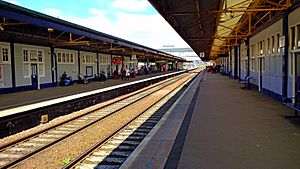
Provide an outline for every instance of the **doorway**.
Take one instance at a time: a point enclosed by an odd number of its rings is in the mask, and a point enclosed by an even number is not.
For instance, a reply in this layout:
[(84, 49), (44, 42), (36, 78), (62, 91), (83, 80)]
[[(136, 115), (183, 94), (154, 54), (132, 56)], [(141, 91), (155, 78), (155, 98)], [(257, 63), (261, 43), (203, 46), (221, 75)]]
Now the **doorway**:
[(259, 73), (258, 71), (259, 75), (259, 91), (262, 92), (263, 88), (263, 87), (262, 83), (263, 85), (262, 81), (263, 67), (263, 63), (264, 65), (263, 61), (263, 57), (260, 57), (258, 62), (259, 66), (258, 64)]
[(37, 64), (31, 64), (31, 81), (32, 85), (31, 83), (33, 89), (38, 89), (38, 69)]
[(295, 102), (296, 104), (300, 104), (300, 54), (299, 52), (294, 54), (295, 60), (295, 88), (294, 92), (296, 93), (294, 93), (295, 97)]

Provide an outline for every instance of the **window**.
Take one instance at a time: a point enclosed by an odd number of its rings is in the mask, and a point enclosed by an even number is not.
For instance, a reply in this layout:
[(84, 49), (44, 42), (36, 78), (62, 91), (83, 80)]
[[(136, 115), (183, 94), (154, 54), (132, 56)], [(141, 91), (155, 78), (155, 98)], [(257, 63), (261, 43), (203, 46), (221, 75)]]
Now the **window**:
[(252, 45), (251, 48), (250, 53), (250, 57), (254, 57), (255, 45)]
[(277, 36), (277, 45), (276, 43), (277, 47), (277, 53), (280, 53), (280, 46), (279, 48), (280, 42), (280, 34), (275, 35)]
[(270, 38), (267, 38), (267, 54), (268, 54), (272, 53), (270, 51)]
[(38, 61), (38, 62), (42, 63), (43, 61), (43, 51), (37, 51)]
[(290, 35), (291, 43), (290, 41), (291, 46), (291, 50), (295, 50), (295, 37), (296, 39), (295, 34), (295, 27), (292, 27), (290, 30)]
[(260, 54), (260, 42), (258, 42), (257, 45), (257, 56), (261, 55)]
[(22, 54), (23, 52), (23, 76), (26, 78), (30, 78), (31, 72), (31, 63), (38, 63), (39, 68), (38, 70), (38, 75), (39, 73), (40, 77), (44, 77), (45, 76), (44, 59), (44, 52), (43, 50), (31, 49), (23, 49)]
[(82, 58), (82, 62), (85, 63), (95, 63), (95, 59), (93, 55), (83, 55)]
[(272, 44), (271, 42), (272, 46), (272, 54), (276, 53), (275, 52), (275, 38), (276, 37), (272, 36)]
[(28, 63), (24, 63), (23, 66), (23, 76), (27, 78), (30, 77), (29, 66), (31, 65)]
[(66, 54), (64, 53), (62, 53), (62, 62), (65, 63), (66, 63)]
[(27, 50), (23, 50), (23, 60), (24, 62), (28, 62), (29, 61), (28, 54), (29, 51)]
[(265, 72), (265, 57), (260, 58), (262, 59), (261, 63), (262, 65), (261, 64), (262, 72)]
[(296, 29), (297, 27), (297, 41), (296, 39), (297, 43), (297, 48), (300, 48), (300, 25), (297, 25)]
[(99, 58), (100, 64), (109, 64), (110, 62), (109, 61), (109, 57), (111, 56), (100, 56)]
[(74, 59), (73, 61), (74, 57), (72, 53), (71, 52), (69, 56), (70, 58), (70, 63), (74, 63)]
[(58, 53), (57, 58), (58, 63), (61, 63), (62, 61), (61, 53)]
[(263, 55), (264, 54), (263, 45), (263, 41), (261, 41), (257, 44), (260, 45), (258, 47), (258, 51), (259, 55)]
[(292, 53), (291, 56), (290, 58), (289, 56), (290, 60), (290, 75), (293, 75), (294, 73), (293, 74), (294, 70), (294, 53)]
[(2, 61), (3, 63), (8, 62), (9, 62), (9, 48), (7, 47), (2, 47)]
[(252, 71), (255, 71), (255, 58), (251, 58), (250, 67)]
[(60, 64), (74, 64), (74, 53), (72, 52), (65, 52), (59, 51), (57, 54), (57, 62)]
[(37, 63), (35, 62), (43, 63), (43, 61), (44, 51), (40, 50), (28, 49), (23, 49), (23, 61), (26, 62), (30, 62)]

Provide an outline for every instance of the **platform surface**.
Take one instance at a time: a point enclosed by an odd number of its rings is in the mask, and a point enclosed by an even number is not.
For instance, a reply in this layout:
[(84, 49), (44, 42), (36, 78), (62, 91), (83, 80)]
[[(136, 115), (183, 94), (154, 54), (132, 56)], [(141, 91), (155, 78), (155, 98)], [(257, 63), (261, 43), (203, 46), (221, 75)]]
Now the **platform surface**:
[(75, 84), (71, 86), (67, 86), (51, 87), (38, 90), (32, 90), (6, 94), (0, 94), (0, 111), (25, 105), (44, 101), (58, 98), (71, 95), (80, 93), (108, 87), (126, 83), (144, 79), (169, 73), (173, 72), (171, 71), (167, 72), (163, 72), (145, 75), (140, 75), (135, 78), (130, 78), (129, 82), (124, 80), (118, 79), (109, 79), (103, 83), (104, 82), (97, 81), (93, 81), (87, 84)]
[(300, 169), (300, 118), (290, 118), (293, 114), (292, 110), (282, 105), (277, 101), (254, 90), (249, 90), (241, 89), (237, 80), (233, 80), (218, 74), (205, 74), (202, 82), (196, 81), (179, 101), (162, 125), (146, 139), (148, 144), (140, 145), (123, 168), (171, 168), (194, 169), (256, 169), (260, 168), (267, 169), (280, 169), (284, 168), (295, 169)]

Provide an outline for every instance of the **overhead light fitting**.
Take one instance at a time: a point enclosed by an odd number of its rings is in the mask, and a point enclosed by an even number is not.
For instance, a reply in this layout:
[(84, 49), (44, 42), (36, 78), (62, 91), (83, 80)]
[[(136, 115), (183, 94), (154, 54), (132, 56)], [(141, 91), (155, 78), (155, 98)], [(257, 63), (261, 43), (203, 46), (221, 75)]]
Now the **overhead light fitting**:
[(4, 27), (0, 24), (0, 31), (4, 31)]
[(47, 30), (49, 32), (53, 32), (54, 30), (54, 29), (49, 27)]
[(225, 17), (223, 16), (225, 15), (221, 15), (220, 18), (220, 23), (222, 23), (226, 21)]

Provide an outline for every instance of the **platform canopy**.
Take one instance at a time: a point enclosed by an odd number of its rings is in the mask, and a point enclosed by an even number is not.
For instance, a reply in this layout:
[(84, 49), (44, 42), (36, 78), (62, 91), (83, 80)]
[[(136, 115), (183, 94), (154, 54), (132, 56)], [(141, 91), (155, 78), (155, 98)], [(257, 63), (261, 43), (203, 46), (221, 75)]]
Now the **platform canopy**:
[(81, 50), (102, 53), (124, 56), (130, 56), (135, 55), (137, 59), (143, 60), (148, 59), (156, 60), (179, 61), (185, 61), (185, 59), (166, 53), (123, 39), (104, 33), (100, 32), (57, 18), (52, 17), (35, 11), (31, 10), (6, 2), (0, 1), (0, 41), (3, 41), (29, 44), (47, 46), (51, 46), (59, 48), (66, 48), (76, 50)]
[(219, 56), (224, 56), (233, 46), (238, 46), (240, 42), (245, 40), (253, 35), (257, 29), (268, 23), (273, 21), (281, 15), (283, 11), (291, 7), (294, 1), (290, 0), (148, 0), (165, 19), (190, 46), (199, 55), (204, 52), (205, 56), (204, 60), (214, 59)]

